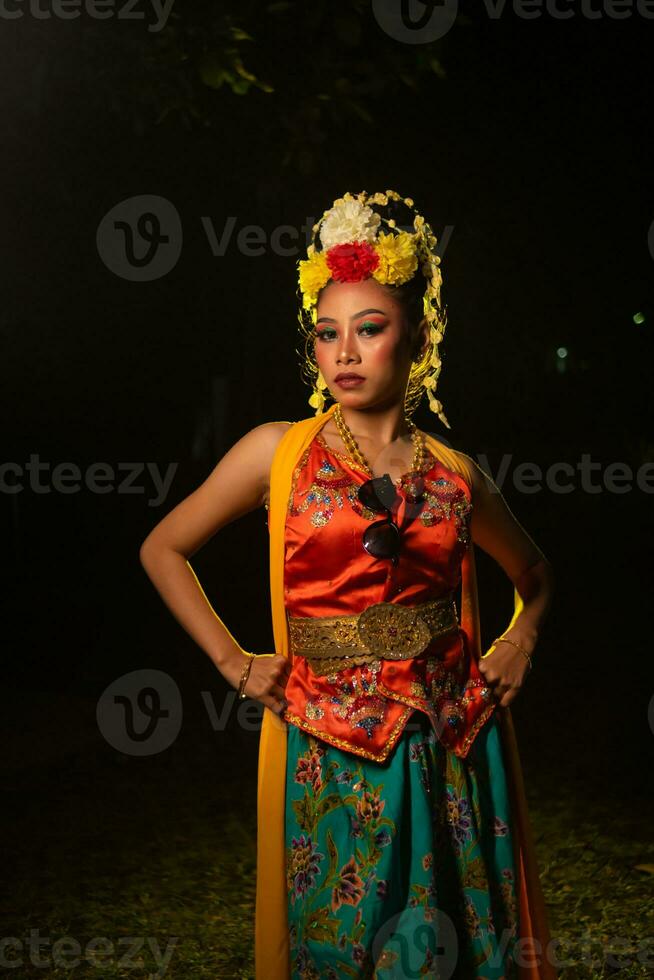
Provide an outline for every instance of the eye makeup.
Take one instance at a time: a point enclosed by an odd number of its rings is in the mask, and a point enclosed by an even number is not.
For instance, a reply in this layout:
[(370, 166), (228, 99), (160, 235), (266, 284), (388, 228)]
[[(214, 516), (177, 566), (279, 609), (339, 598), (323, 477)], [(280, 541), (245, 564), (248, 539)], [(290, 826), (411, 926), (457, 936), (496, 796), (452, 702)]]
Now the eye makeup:
[[(385, 324), (373, 320), (367, 319), (361, 323), (357, 329), (357, 333), (364, 331), (372, 331), (363, 335), (365, 336), (374, 336), (384, 328)], [(336, 335), (336, 331), (326, 326), (324, 329), (316, 331), (316, 337), (322, 340), (329, 341)]]

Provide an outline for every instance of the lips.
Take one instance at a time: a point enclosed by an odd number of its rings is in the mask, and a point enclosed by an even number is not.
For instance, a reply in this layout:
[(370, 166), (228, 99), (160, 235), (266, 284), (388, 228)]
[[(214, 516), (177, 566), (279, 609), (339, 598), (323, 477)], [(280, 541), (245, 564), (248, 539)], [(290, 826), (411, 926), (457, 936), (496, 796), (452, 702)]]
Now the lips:
[(366, 380), (361, 376), (354, 373), (344, 373), (338, 375), (335, 379), (336, 382), (344, 380)]

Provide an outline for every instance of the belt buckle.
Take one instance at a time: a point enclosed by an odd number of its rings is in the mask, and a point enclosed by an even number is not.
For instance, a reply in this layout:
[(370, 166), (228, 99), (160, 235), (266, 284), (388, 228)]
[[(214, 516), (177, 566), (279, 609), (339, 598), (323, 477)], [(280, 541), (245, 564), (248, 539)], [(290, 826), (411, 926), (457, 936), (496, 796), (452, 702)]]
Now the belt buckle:
[(415, 609), (395, 603), (381, 602), (370, 606), (359, 615), (357, 626), (359, 638), (370, 651), (379, 657), (394, 660), (409, 659), (418, 655), (427, 647), (431, 638), (431, 629)]

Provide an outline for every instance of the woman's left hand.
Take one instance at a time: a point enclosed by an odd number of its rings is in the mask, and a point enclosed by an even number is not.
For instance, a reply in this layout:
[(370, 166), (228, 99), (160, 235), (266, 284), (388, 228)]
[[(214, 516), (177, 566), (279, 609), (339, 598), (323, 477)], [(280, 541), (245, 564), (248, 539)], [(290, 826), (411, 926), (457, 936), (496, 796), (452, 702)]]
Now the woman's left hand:
[(530, 670), (529, 663), (523, 654), (511, 644), (505, 641), (499, 641), (489, 656), (480, 658), (478, 664), (479, 669), (487, 684), (491, 688), (492, 696), (501, 707), (507, 707), (514, 701), (523, 685), (525, 677)]

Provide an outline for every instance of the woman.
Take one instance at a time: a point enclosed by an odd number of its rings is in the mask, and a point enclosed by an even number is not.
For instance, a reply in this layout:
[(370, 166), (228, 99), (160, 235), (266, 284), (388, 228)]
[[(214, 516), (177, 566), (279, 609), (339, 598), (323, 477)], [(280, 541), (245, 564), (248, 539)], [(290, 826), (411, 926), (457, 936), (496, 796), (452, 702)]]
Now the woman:
[[(547, 956), (548, 936), (509, 708), (525, 681), (553, 588), (550, 564), (509, 510), (496, 486), (469, 457), (415, 427), (410, 416), (425, 392), (431, 409), (450, 427), (435, 394), (445, 322), (435, 236), (410, 199), (389, 192), (340, 197), (315, 226), (307, 259), (299, 263), (306, 376), (312, 381), (315, 416), (295, 423), (270, 422), (252, 429), (225, 455), (205, 482), (156, 526), (141, 547), (141, 562), (172, 612), (235, 688), (265, 705), (257, 778), (259, 812), (255, 959), (258, 980), (334, 977), (555, 978)], [(209, 605), (187, 560), (224, 525), (263, 504), (269, 511), (272, 612), (276, 653), (255, 656), (243, 650)], [(514, 583), (515, 610), (506, 630), (481, 657), (473, 541), (496, 560)], [(324, 412), (326, 391), (335, 402)]]

